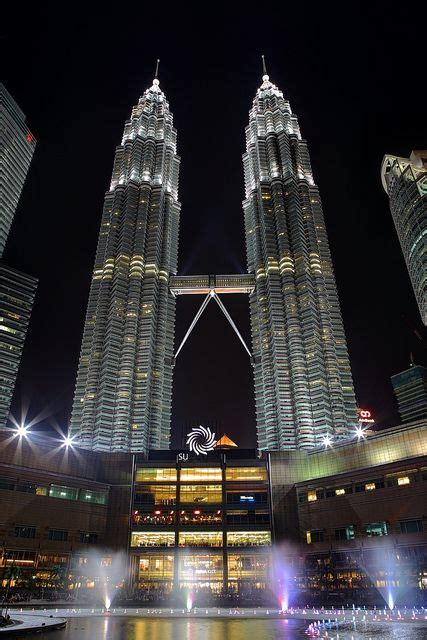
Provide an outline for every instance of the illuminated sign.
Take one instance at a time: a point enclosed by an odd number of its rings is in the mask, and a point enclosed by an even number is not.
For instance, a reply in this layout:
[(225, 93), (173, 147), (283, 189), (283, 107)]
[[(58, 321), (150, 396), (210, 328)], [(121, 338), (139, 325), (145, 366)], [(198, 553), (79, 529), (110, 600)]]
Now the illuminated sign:
[(255, 501), (255, 497), (254, 496), (250, 496), (242, 495), (240, 497), (240, 502), (253, 502)]
[(212, 433), (209, 427), (198, 426), (200, 427), (195, 427), (188, 433), (186, 442), (190, 450), (197, 455), (207, 455), (207, 453), (215, 448), (216, 441), (215, 438), (215, 433)]
[(358, 409), (358, 421), (361, 423), (374, 424), (375, 422), (370, 411), (368, 410)]

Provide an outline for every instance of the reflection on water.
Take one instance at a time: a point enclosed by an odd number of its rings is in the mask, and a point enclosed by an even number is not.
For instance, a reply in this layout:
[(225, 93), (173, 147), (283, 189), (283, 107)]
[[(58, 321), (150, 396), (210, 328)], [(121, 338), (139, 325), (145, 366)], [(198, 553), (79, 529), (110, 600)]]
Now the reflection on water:
[[(233, 620), (195, 619), (191, 620), (181, 619), (153, 619), (118, 617), (108, 618), (78, 618), (70, 619), (65, 630), (44, 633), (36, 636), (43, 640), (255, 640), (298, 640), (309, 638), (305, 633), (308, 623), (298, 620)], [(339, 636), (334, 630), (322, 636), (328, 640), (425, 640), (427, 636), (427, 626), (415, 625), (409, 624), (393, 624), (389, 626), (369, 625), (364, 629), (360, 627), (356, 631), (348, 627), (339, 629)]]

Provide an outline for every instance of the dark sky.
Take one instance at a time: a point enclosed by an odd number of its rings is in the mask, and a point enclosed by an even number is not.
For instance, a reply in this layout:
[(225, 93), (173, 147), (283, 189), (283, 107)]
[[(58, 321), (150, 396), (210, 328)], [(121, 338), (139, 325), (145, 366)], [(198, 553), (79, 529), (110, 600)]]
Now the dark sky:
[[(424, 41), (425, 20), (411, 2), (371, 2), (365, 10), (357, 3), (295, 3), (270, 3), (114, 3), (92, 4), (32, 3), (32, 9), (19, 7), (0, 26), (4, 83), (23, 110), (38, 143), (4, 257), (9, 264), (41, 279), (12, 406), (15, 417), (24, 409), (30, 419), (39, 415), (41, 428), (48, 424), (67, 430), (85, 313), (105, 190), (109, 186), (115, 147), (121, 140), (124, 123), (144, 89), (151, 84), (156, 57), (161, 58), (160, 81), (170, 103), (178, 133), (178, 151), (182, 159), (179, 196), (182, 203), (179, 274), (245, 272), (244, 228), (242, 215), (244, 130), (254, 94), (261, 81), (260, 54), (266, 54), (270, 76), (290, 101), (309, 146), (315, 179), (320, 189), (337, 280), (358, 402), (362, 407), (372, 409), (381, 428), (398, 422), (389, 376), (408, 367), (410, 350), (425, 365), (425, 344), (416, 337), (415, 328), (425, 336), (380, 179), (380, 165), (384, 153), (407, 156), (412, 149), (426, 148)], [(217, 308), (212, 302), (177, 362), (174, 375), (173, 442), (177, 445), (182, 429), (198, 421), (213, 424), (245, 446), (256, 444), (252, 375), (248, 357)], [(243, 334), (249, 340), (248, 298), (231, 295), (224, 300)], [(176, 333), (180, 340), (202, 299), (186, 297), (178, 299)]]

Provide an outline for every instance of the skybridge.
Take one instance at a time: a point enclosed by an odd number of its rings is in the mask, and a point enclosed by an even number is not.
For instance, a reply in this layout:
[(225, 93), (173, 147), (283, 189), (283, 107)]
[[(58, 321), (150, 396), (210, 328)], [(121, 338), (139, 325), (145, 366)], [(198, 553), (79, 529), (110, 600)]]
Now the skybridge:
[(175, 297), (179, 295), (205, 295), (201, 305), (174, 356), (175, 361), (191, 333), (210, 301), (214, 299), (236, 334), (253, 363), (252, 354), (219, 296), (221, 294), (248, 294), (252, 293), (255, 287), (255, 278), (253, 274), (233, 274), (231, 275), (205, 275), (183, 276), (171, 276), (169, 284), (170, 290)]

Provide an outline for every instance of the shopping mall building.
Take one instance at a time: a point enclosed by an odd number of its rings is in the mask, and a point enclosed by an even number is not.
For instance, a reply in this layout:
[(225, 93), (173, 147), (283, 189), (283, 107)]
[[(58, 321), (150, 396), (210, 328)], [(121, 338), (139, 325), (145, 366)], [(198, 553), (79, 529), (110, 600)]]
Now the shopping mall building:
[[(260, 453), (228, 445), (216, 447), (206, 455), (197, 455), (188, 451), (151, 451), (147, 458), (138, 455), (97, 453), (64, 446), (53, 439), (30, 434), (26, 439), (3, 431), (0, 442), (0, 498), (2, 507), (0, 522), (0, 577), (5, 585), (14, 567), (12, 586), (28, 589), (48, 588), (90, 590), (97, 578), (90, 570), (90, 554), (96, 549), (108, 565), (113, 551), (121, 550), (127, 553), (130, 569), (127, 593), (151, 593), (161, 597), (177, 589), (208, 590), (214, 593), (243, 593), (255, 590), (267, 591), (276, 581), (279, 566), (291, 567), (292, 588), (308, 601), (320, 593), (335, 597), (366, 592), (372, 585), (378, 588), (389, 580), (397, 580), (421, 599), (427, 590), (427, 422), (420, 421), (373, 434), (366, 439), (321, 450)], [(378, 554), (385, 550), (394, 559), (392, 575), (385, 575)]]

